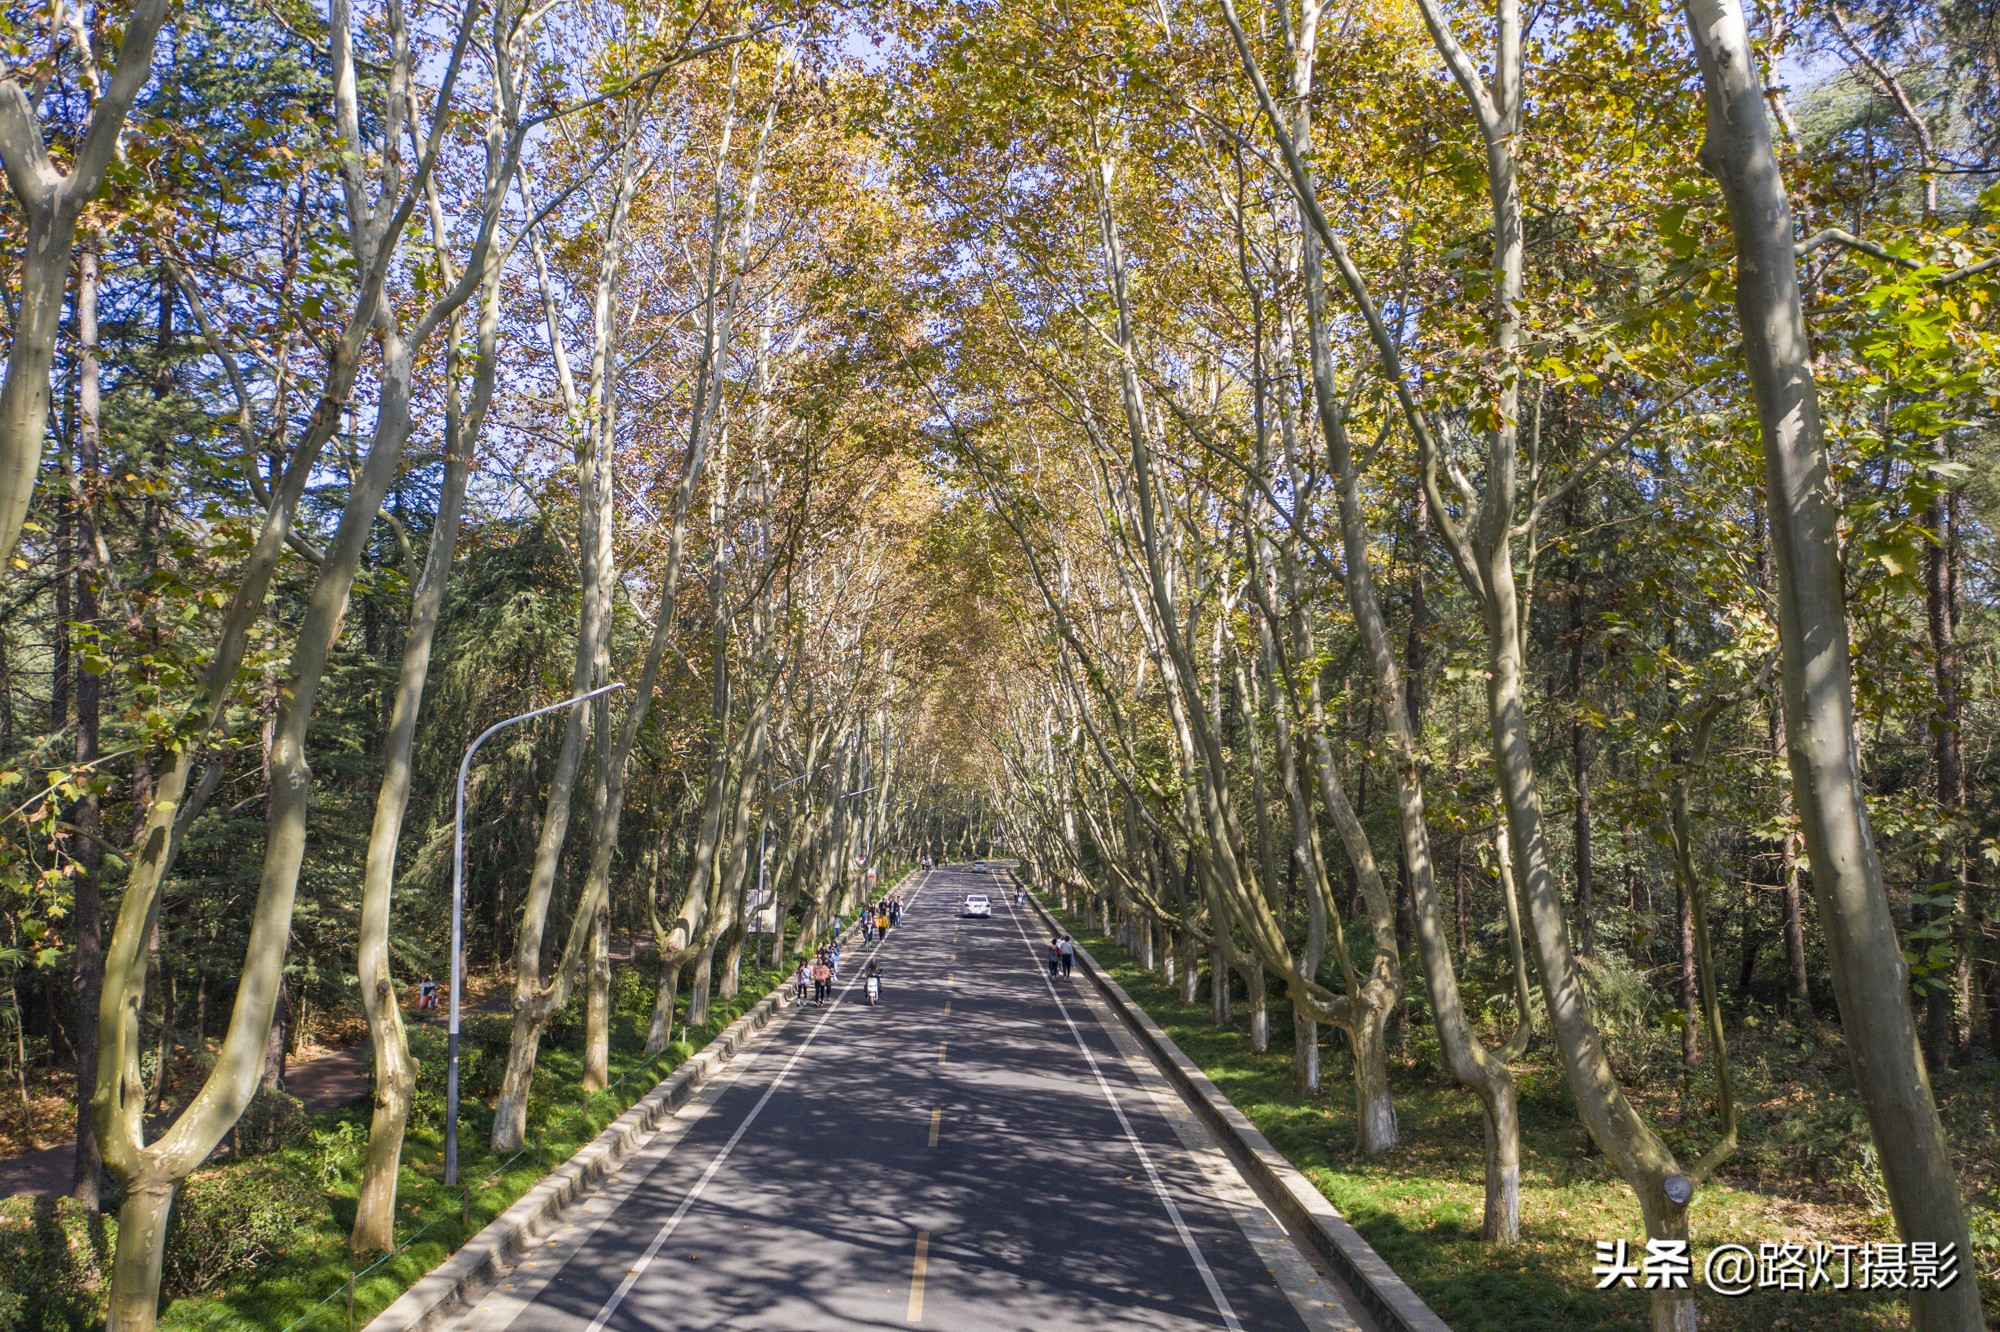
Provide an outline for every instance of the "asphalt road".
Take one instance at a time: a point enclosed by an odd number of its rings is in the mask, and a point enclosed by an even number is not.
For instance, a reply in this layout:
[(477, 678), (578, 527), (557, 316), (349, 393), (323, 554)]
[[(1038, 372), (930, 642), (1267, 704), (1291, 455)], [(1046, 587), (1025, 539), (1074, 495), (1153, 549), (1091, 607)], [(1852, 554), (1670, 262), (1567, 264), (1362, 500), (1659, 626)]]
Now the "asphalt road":
[[(1233, 1328), (1252, 1332), (1365, 1328), (1338, 1284), (1310, 1266), (1080, 978), (1048, 980), (1036, 919), (1007, 899), (1003, 878), (951, 867), (920, 875), (902, 924), (880, 946), (885, 1002), (871, 1009), (857, 980), (867, 953), (848, 952), (833, 1005), (796, 1011), (743, 1056), (455, 1325), (464, 1332), (598, 1332), (605, 1329), (961, 1329), (967, 1331)], [(996, 900), (992, 920), (959, 918), (962, 895), (984, 889)]]

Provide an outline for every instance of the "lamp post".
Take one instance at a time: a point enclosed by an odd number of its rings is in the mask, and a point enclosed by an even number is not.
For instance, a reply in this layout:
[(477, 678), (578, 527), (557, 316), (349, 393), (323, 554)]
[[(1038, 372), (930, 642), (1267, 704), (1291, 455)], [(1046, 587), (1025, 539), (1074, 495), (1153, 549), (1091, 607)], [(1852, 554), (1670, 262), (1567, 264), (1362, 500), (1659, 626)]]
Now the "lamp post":
[[(864, 847), (863, 866), (864, 872), (872, 859), (872, 826), (864, 813), (863, 819), (864, 827)], [(867, 794), (877, 789), (879, 783), (847, 793), (840, 798), (844, 800)]]
[(627, 687), (621, 682), (614, 682), (571, 698), (505, 719), (487, 728), (469, 746), (462, 759), (457, 780), (454, 826), (454, 854), (450, 989), (448, 1028), (447, 1112), (445, 1124), (445, 1185), (457, 1184), (457, 1140), (459, 1089), (461, 998), (463, 978), (463, 861), (465, 792), (471, 760), (484, 742), (502, 729), (527, 720), (576, 705), (603, 694)]

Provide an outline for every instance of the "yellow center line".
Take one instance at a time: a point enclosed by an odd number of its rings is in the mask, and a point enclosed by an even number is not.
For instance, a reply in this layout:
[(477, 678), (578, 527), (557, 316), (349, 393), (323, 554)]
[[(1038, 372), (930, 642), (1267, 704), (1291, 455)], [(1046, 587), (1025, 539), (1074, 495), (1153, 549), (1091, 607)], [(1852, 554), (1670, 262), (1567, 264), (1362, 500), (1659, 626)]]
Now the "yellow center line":
[(946, 1062), (947, 1042), (941, 1040), (939, 1046), (939, 1051), (937, 1063), (941, 1065)]
[(934, 1108), (930, 1123), (928, 1139), (928, 1146), (933, 1148), (937, 1147), (941, 1122), (942, 1110), (941, 1106)]
[(943, 1016), (949, 1017), (951, 1013), (951, 1001), (948, 997), (944, 1003)]
[(910, 1288), (906, 1313), (906, 1322), (915, 1323), (921, 1321), (923, 1313), (923, 1298), (929, 1238), (927, 1231), (919, 1230), (917, 1240)]

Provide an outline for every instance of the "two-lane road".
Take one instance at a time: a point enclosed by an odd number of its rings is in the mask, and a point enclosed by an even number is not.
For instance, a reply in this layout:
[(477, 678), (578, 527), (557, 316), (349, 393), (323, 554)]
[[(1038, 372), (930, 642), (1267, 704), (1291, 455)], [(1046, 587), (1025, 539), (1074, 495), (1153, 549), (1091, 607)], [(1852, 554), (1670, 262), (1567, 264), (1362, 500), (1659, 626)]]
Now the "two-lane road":
[[(1043, 1332), (1048, 1329), (1342, 1329), (1360, 1326), (1340, 1288), (1307, 1263), (1079, 978), (1050, 981), (1034, 917), (1010, 902), (1007, 878), (950, 866), (918, 876), (903, 922), (880, 946), (885, 1003), (869, 1008), (857, 980), (868, 953), (849, 951), (833, 1005), (794, 1012), (743, 1056), (455, 1326), (467, 1332), (598, 1332), (602, 1329), (840, 1329), (896, 1327)], [(972, 890), (994, 896), (993, 919), (960, 919), (959, 903)]]

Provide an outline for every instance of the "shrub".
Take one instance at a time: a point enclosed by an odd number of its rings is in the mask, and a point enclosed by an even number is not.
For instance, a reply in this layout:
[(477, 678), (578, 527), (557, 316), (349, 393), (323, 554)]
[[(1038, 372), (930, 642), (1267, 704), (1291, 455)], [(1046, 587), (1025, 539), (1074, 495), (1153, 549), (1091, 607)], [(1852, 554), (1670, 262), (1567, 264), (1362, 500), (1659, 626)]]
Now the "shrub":
[(613, 972), (612, 1012), (649, 1018), (655, 998), (657, 967), (646, 967), (635, 964), (619, 968)]
[(0, 1201), (0, 1332), (80, 1332), (103, 1325), (116, 1229), (116, 1221), (68, 1198), (44, 1198), (23, 1195)]
[(311, 1183), (301, 1177), (294, 1162), (278, 1159), (242, 1163), (223, 1169), (198, 1172), (184, 1183), (174, 1203), (169, 1227), (163, 1279), (165, 1294), (175, 1298), (208, 1293), (222, 1288), (267, 1257), (291, 1249), (324, 1214), (324, 1201)]
[(235, 1149), (239, 1155), (252, 1155), (273, 1152), (304, 1137), (307, 1127), (307, 1117), (302, 1100), (281, 1091), (261, 1087), (245, 1108), (233, 1129)]

